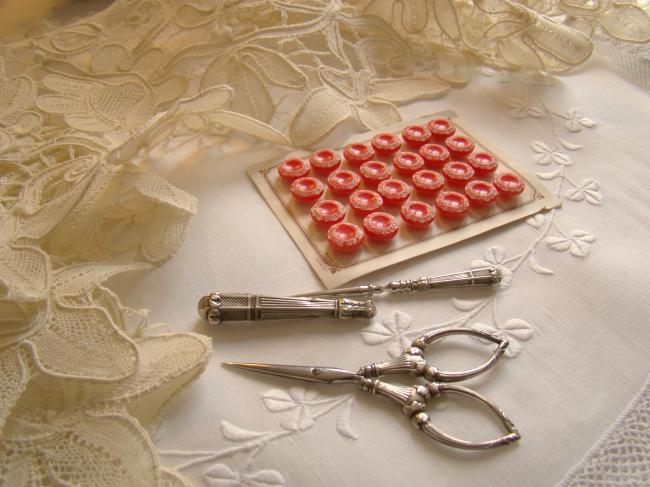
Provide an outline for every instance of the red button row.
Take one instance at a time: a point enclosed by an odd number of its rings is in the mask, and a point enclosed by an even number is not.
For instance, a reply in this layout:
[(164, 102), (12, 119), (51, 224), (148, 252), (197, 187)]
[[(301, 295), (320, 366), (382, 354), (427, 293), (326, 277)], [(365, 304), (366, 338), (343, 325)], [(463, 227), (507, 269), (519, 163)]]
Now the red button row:
[[(454, 123), (446, 119), (434, 119), (425, 126), (413, 125), (405, 127), (402, 132), (402, 138), (408, 145), (418, 150), (418, 154), (409, 151), (402, 153), (409, 155), (399, 157), (393, 161), (398, 171), (412, 174), (421, 168), (420, 158), (430, 166), (440, 166), (451, 160), (461, 160), (467, 158), (470, 165), (481, 175), (488, 174), (494, 171), (497, 165), (493, 157), (489, 153), (480, 152), (473, 154), (474, 142), (464, 135), (455, 135), (456, 129)], [(359, 166), (372, 160), (375, 155), (386, 156), (395, 155), (402, 147), (402, 140), (392, 133), (380, 133), (371, 139), (370, 144), (356, 143), (346, 145), (343, 150), (343, 156), (353, 166)], [(328, 174), (339, 168), (341, 161), (340, 154), (330, 149), (321, 149), (314, 152), (309, 159), (309, 164), (316, 174)], [(283, 162), (278, 169), (280, 176), (290, 181), (306, 175), (309, 171), (308, 163), (300, 159), (290, 159)]]

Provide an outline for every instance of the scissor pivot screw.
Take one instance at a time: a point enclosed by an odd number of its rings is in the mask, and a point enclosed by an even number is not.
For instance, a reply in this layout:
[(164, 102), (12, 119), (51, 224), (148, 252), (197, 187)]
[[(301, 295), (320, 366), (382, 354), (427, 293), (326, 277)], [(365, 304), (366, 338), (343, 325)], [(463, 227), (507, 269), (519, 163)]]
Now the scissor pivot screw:
[(315, 377), (316, 376), (320, 375), (321, 371), (321, 369), (319, 368), (314, 368), (312, 369), (312, 373)]

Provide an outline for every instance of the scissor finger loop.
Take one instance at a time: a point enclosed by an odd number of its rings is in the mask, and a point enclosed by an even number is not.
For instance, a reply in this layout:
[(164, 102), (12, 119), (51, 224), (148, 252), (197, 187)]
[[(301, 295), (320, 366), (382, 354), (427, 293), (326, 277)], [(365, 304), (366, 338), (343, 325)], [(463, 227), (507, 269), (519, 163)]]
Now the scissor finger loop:
[[(362, 378), (358, 381), (361, 389), (390, 398), (401, 405), (403, 413), (408, 416), (417, 427), (431, 438), (449, 446), (463, 449), (478, 450), (487, 449), (505, 445), (518, 440), (521, 436), (512, 422), (501, 409), (484, 397), (473, 390), (457, 385), (432, 382), (410, 386), (398, 386), (381, 381), (377, 379)], [(445, 393), (458, 394), (472, 398), (486, 406), (497, 415), (507, 432), (506, 434), (494, 439), (482, 441), (471, 441), (458, 438), (445, 433), (434, 425), (425, 409), (428, 402)]]
[[(430, 332), (414, 340), (409, 348), (395, 358), (379, 363), (367, 365), (360, 368), (358, 373), (366, 377), (377, 377), (390, 374), (409, 373), (419, 376), (431, 381), (452, 382), (467, 379), (478, 375), (491, 368), (508, 347), (508, 340), (490, 333), (472, 329), (462, 328), (448, 328)], [(497, 348), (486, 362), (474, 368), (456, 372), (443, 371), (427, 362), (422, 355), (430, 344), (437, 340), (452, 335), (467, 335), (485, 339), (497, 344)]]

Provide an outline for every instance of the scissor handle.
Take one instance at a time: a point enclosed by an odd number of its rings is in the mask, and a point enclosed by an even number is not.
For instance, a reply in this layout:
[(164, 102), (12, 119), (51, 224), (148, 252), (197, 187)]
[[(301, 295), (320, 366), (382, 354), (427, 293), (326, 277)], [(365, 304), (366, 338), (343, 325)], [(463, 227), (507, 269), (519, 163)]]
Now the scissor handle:
[[(363, 378), (360, 382), (360, 387), (364, 390), (387, 397), (402, 405), (402, 410), (420, 430), (430, 437), (439, 442), (452, 447), (471, 450), (484, 450), (506, 445), (519, 440), (521, 436), (514, 424), (501, 409), (481, 395), (472, 390), (458, 385), (446, 384), (431, 382), (426, 385), (414, 385), (410, 387), (393, 385), (374, 379)], [(432, 399), (444, 393), (464, 395), (474, 399), (486, 406), (495, 413), (505, 427), (507, 434), (494, 439), (482, 441), (472, 441), (460, 439), (445, 433), (435, 426), (430, 419), (429, 415), (424, 411), (426, 404)]]
[[(414, 340), (409, 348), (397, 357), (381, 363), (366, 365), (359, 370), (359, 374), (368, 377), (377, 377), (390, 374), (409, 373), (418, 376), (422, 376), (430, 381), (453, 382), (470, 378), (480, 374), (492, 367), (508, 347), (508, 340), (483, 331), (465, 328), (447, 328), (430, 332)], [(456, 372), (443, 371), (429, 364), (422, 356), (427, 347), (437, 340), (451, 335), (469, 335), (488, 340), (498, 345), (490, 358), (484, 363), (475, 368)]]

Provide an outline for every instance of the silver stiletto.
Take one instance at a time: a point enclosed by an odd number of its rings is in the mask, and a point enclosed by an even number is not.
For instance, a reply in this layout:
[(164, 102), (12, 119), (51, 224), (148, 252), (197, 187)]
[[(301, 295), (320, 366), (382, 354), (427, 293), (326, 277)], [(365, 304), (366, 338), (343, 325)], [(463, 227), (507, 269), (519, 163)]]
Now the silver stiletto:
[(434, 289), (485, 286), (493, 286), (501, 283), (501, 274), (497, 268), (491, 266), (461, 272), (433, 277), (424, 277), (410, 280), (392, 281), (384, 285), (371, 284), (309, 293), (288, 297), (277, 297), (239, 293), (228, 293), (214, 292), (201, 298), (198, 305), (199, 316), (211, 324), (218, 324), (224, 322), (324, 318), (347, 319), (375, 317), (376, 311), (373, 296), (388, 292), (413, 292)]

